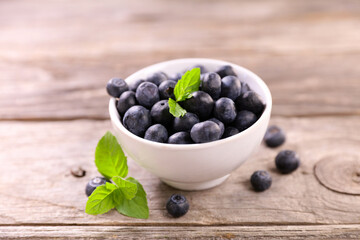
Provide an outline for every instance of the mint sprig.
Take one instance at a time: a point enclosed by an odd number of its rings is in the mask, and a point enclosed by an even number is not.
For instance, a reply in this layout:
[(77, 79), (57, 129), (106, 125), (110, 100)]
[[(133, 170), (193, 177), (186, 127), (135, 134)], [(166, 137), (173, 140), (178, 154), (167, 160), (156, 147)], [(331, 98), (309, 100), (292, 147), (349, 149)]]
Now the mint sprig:
[(130, 217), (147, 219), (149, 215), (149, 210), (147, 202), (146, 193), (140, 183), (136, 179), (129, 177), (125, 179), (128, 173), (127, 159), (116, 139), (109, 131), (100, 140), (96, 148), (95, 157), (95, 162), (99, 172), (108, 179), (111, 179), (111, 183), (109, 182), (96, 188), (93, 193), (89, 197), (86, 206), (85, 212), (92, 215), (96, 215), (106, 213), (115, 207), (119, 213)]
[(186, 110), (182, 108), (178, 102), (179, 102), (183, 101), (192, 97), (192, 93), (199, 90), (200, 84), (200, 72), (201, 74), (200, 68), (194, 68), (191, 70), (187, 71), (177, 83), (175, 86), (174, 90), (175, 100), (170, 98), (168, 99), (169, 109), (170, 113), (175, 117), (178, 117), (183, 116), (186, 114)]

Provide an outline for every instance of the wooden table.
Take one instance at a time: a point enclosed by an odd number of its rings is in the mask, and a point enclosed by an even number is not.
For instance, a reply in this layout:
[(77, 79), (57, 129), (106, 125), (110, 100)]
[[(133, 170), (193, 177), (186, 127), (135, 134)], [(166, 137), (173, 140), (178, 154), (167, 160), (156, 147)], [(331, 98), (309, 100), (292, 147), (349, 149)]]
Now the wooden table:
[[(360, 0), (270, 1), (167, 1), (163, 0), (133, 1), (79, 1), (1, 0), (0, 5), (0, 216), (0, 237), (5, 239), (16, 238), (92, 238), (97, 239), (122, 237), (133, 238), (197, 238), (320, 239), (360, 238), (360, 31)], [(100, 216), (91, 216), (84, 213), (86, 199), (84, 188), (89, 179), (98, 175), (94, 163), (94, 149), (100, 137), (111, 128), (107, 109), (108, 97), (104, 88), (108, 79), (114, 76), (126, 77), (138, 69), (157, 62), (184, 57), (206, 57), (227, 60), (247, 67), (262, 77), (270, 87), (274, 102), (271, 123), (281, 126), (287, 133), (287, 143), (278, 149), (269, 149), (263, 146), (258, 153), (233, 173), (225, 183), (213, 189), (199, 192), (184, 192), (168, 187), (153, 176), (130, 161), (130, 174), (141, 181), (148, 194), (150, 216), (149, 220), (139, 220), (125, 217), (114, 211)], [(282, 149), (293, 149), (301, 155), (302, 166), (291, 175), (280, 175), (274, 168), (274, 156)], [(191, 210), (184, 217), (177, 219), (168, 218), (164, 204), (172, 193), (182, 193), (190, 200)], [(273, 175), (273, 185), (270, 190), (259, 194), (251, 190), (249, 176), (257, 169), (267, 169)], [(87, 170), (84, 178), (74, 178), (69, 171), (78, 165)], [(314, 171), (315, 165), (320, 172), (317, 179)]]

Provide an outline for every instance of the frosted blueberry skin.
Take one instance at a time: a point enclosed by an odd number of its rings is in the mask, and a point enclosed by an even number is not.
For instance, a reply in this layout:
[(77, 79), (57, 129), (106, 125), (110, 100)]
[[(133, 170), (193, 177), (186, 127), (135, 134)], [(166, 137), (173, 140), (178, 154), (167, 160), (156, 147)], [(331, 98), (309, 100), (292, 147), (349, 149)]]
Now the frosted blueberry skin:
[(252, 112), (259, 116), (260, 115), (261, 115), (265, 108), (265, 103), (264, 105), (263, 101), (260, 96), (256, 93), (252, 91), (247, 91), (242, 95), (236, 98), (235, 103), (238, 110), (238, 111), (243, 110), (247, 110)]
[(144, 136), (146, 130), (150, 127), (152, 122), (151, 119), (150, 111), (146, 109), (146, 108), (142, 106), (136, 105), (127, 110), (123, 118), (123, 123), (124, 127), (134, 134), (140, 137)]
[(202, 75), (201, 78), (201, 90), (207, 93), (215, 100), (219, 98), (221, 93), (221, 80), (220, 76), (216, 73), (210, 72), (212, 73), (207, 73)]
[(277, 168), (281, 173), (286, 174), (290, 173), (296, 170), (300, 164), (300, 160), (298, 156), (294, 151), (288, 150), (284, 150), (280, 152), (279, 152), (275, 159), (275, 163)]
[(143, 106), (147, 108), (151, 108), (154, 104), (160, 100), (160, 98), (158, 88), (154, 83), (148, 82), (142, 82), (138, 87), (135, 95), (138, 103)]
[(236, 117), (233, 123), (234, 127), (236, 127), (239, 131), (240, 132), (248, 128), (254, 124), (257, 120), (257, 116), (253, 113), (249, 111), (244, 110), (238, 112)]
[(193, 144), (194, 142), (192, 140), (189, 132), (186, 132), (182, 131), (184, 132), (179, 132), (175, 133), (168, 138), (168, 143), (173, 144)]
[(176, 218), (180, 217), (184, 215), (188, 212), (189, 208), (189, 204), (185, 196), (178, 194), (173, 194), (169, 199), (166, 204), (166, 208), (168, 212), (172, 217)]
[(286, 138), (285, 134), (282, 129), (277, 126), (273, 125), (274, 126), (269, 126), (265, 134), (264, 139), (265, 143), (268, 147), (275, 148), (282, 145), (285, 142)]
[(181, 106), (189, 112), (195, 113), (199, 118), (201, 120), (205, 120), (209, 118), (212, 112), (214, 104), (213, 100), (209, 94), (202, 91), (196, 91), (190, 99), (186, 99), (185, 101), (181, 102), (180, 103)]
[(120, 115), (123, 116), (124, 116), (125, 112), (131, 107), (136, 105), (137, 103), (135, 95), (136, 94), (132, 91), (127, 91), (122, 93), (118, 101), (117, 102), (117, 109)]
[(225, 128), (224, 134), (222, 136), (223, 139), (235, 135), (239, 133), (239, 130), (237, 128), (233, 127), (230, 126), (230, 127)]
[(176, 82), (172, 80), (166, 80), (159, 85), (159, 89), (160, 99), (164, 99), (168, 100), (170, 98), (175, 99), (174, 92), (174, 87), (175, 89)]
[(216, 72), (221, 78), (223, 78), (227, 76), (237, 76), (235, 72), (231, 66), (229, 65), (223, 65), (225, 66), (221, 66)]
[(146, 80), (147, 81), (153, 83), (158, 86), (164, 81), (168, 80), (168, 76), (163, 72), (157, 72), (149, 76)]
[(190, 131), (192, 127), (196, 124), (200, 122), (200, 121), (197, 115), (193, 113), (188, 112), (182, 117), (178, 117), (174, 118), (173, 123), (173, 130), (176, 132), (186, 131)]
[(107, 93), (111, 96), (117, 98), (119, 98), (122, 93), (129, 90), (129, 88), (127, 84), (123, 79), (119, 78), (113, 78), (109, 80), (106, 86)]
[(261, 170), (257, 171), (255, 171), (252, 175), (250, 179), (250, 181), (255, 191), (261, 192), (266, 190), (269, 189), (272, 183), (272, 179), (270, 174), (267, 171)]
[(95, 189), (99, 186), (106, 184), (106, 182), (109, 182), (106, 178), (102, 177), (96, 177), (92, 179), (87, 183), (85, 190), (86, 195), (89, 197)]
[(221, 97), (226, 97), (232, 99), (230, 100), (234, 100), (240, 95), (241, 91), (241, 85), (240, 81), (237, 77), (233, 76), (227, 76), (221, 79)]
[(150, 114), (153, 122), (155, 123), (159, 123), (167, 127), (170, 127), (172, 124), (174, 118), (172, 114), (170, 113), (169, 109), (168, 100), (162, 100), (156, 103), (155, 103), (151, 109)]
[(129, 88), (129, 90), (134, 91), (132, 92), (136, 92), (136, 90), (141, 83), (145, 82), (145, 80), (143, 79), (138, 79), (134, 81), (133, 81), (128, 84)]
[(163, 143), (167, 142), (168, 138), (168, 132), (166, 128), (162, 125), (160, 124), (156, 124), (151, 126), (146, 130), (144, 138), (145, 139), (156, 142)]
[(214, 116), (225, 124), (228, 124), (234, 121), (237, 114), (235, 103), (229, 98), (223, 97), (219, 99), (215, 102), (215, 103), (213, 111)]
[(212, 121), (216, 123), (220, 128), (221, 132), (220, 136), (221, 138), (225, 130), (225, 126), (224, 123), (219, 120), (220, 119), (214, 118), (210, 118), (209, 121)]
[(195, 143), (203, 143), (215, 141), (220, 139), (221, 135), (221, 130), (219, 126), (215, 122), (211, 121), (206, 121), (195, 124), (191, 130), (190, 135), (192, 139)]

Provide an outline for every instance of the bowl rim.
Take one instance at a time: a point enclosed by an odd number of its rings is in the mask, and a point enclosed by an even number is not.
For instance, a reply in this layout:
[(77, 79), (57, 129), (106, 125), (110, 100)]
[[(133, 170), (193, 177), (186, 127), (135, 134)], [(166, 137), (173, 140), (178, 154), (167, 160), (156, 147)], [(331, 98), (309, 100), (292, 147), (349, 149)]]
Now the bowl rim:
[(239, 138), (245, 137), (250, 134), (252, 129), (256, 128), (265, 119), (266, 115), (270, 115), (272, 106), (272, 98), (271, 93), (268, 87), (264, 81), (257, 75), (248, 69), (239, 65), (226, 61), (208, 58), (180, 58), (182, 59), (177, 59), (160, 62), (146, 67), (139, 70), (127, 77), (125, 80), (126, 81), (134, 75), (137, 75), (143, 72), (147, 72), (154, 68), (159, 68), (159, 66), (170, 63), (176, 63), (183, 64), (187, 62), (193, 64), (194, 60), (198, 64), (205, 65), (210, 62), (214, 64), (223, 65), (230, 65), (241, 70), (251, 77), (251, 79), (257, 82), (257, 83), (264, 92), (265, 96), (264, 103), (265, 101), (265, 108), (262, 114), (258, 120), (252, 125), (250, 127), (239, 133), (224, 139), (221, 139), (214, 141), (206, 143), (182, 144), (175, 144), (161, 143), (147, 140), (136, 135), (127, 130), (120, 121), (120, 116), (116, 108), (116, 99), (112, 97), (109, 102), (109, 111), (111, 122), (119, 129), (121, 133), (126, 135), (134, 140), (150, 146), (156, 148), (164, 149), (187, 150), (193, 150), (207, 148), (212, 147), (218, 145), (226, 144), (227, 142), (234, 141)]

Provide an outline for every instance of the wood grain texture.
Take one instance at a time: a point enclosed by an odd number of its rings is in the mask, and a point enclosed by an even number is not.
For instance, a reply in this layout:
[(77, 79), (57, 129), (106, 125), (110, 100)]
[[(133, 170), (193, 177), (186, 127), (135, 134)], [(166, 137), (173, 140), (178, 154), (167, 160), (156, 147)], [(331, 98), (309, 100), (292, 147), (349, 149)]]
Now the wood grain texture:
[(360, 235), (360, 225), (328, 225), (326, 226), (318, 225), (316, 226), (229, 226), (207, 227), (169, 227), (153, 226), (149, 227), (133, 226), (74, 226), (25, 226), (21, 227), (15, 226), (0, 226), (0, 238), (7, 239), (80, 239), (146, 239), (144, 238), (153, 239), (297, 239), (330, 239), (334, 240), (343, 239), (359, 239)]
[[(271, 89), (274, 99), (274, 116), (360, 115), (360, 68), (356, 67), (360, 58), (360, 2), (356, 0), (334, 1), (325, 0), (307, 1), (220, 1), (168, 1), (161, 0), (141, 1), (121, 1), (107, 0), (100, 3), (92, 1), (55, 1), (50, 2), (36, 1), (7, 1), (0, 2), (0, 120), (50, 120), (83, 119), (108, 119), (107, 109), (108, 97), (104, 89), (106, 81), (113, 76), (125, 77), (141, 68), (154, 63), (170, 59), (186, 57), (205, 57), (223, 59), (248, 67), (264, 79)], [(191, 10), (196, 8), (196, 14)]]
[[(206, 191), (194, 192), (184, 192), (173, 189), (162, 183), (158, 179), (136, 165), (130, 160), (130, 175), (140, 180), (148, 194), (150, 217), (147, 221), (123, 217), (114, 211), (98, 216), (85, 215), (84, 209), (87, 198), (84, 193), (84, 187), (90, 178), (98, 175), (94, 163), (94, 150), (98, 140), (110, 127), (109, 121), (95, 121), (85, 120), (49, 122), (0, 122), (0, 139), (6, 139), (0, 146), (0, 203), (0, 225), (43, 224), (61, 225), (66, 224), (141, 226), (167, 225), (174, 226), (249, 225), (318, 224), (360, 224), (360, 196), (341, 194), (330, 190), (319, 183), (313, 172), (315, 163), (323, 159), (343, 156), (347, 154), (359, 157), (360, 131), (360, 117), (330, 117), (306, 119), (276, 117), (272, 119), (272, 123), (276, 123), (287, 132), (288, 141), (279, 149), (269, 149), (262, 146), (258, 153), (232, 174), (223, 185)], [(274, 168), (274, 158), (280, 149), (293, 149), (301, 156), (301, 166), (295, 173), (281, 176)], [(168, 218), (164, 205), (170, 195), (178, 192), (183, 193), (188, 198), (191, 208), (187, 215), (179, 219)], [(263, 169), (270, 171), (273, 178), (273, 184), (270, 190), (262, 193), (253, 192), (249, 183), (249, 178), (253, 171)], [(74, 178), (69, 171), (75, 166), (80, 166), (88, 172), (84, 178)]]

